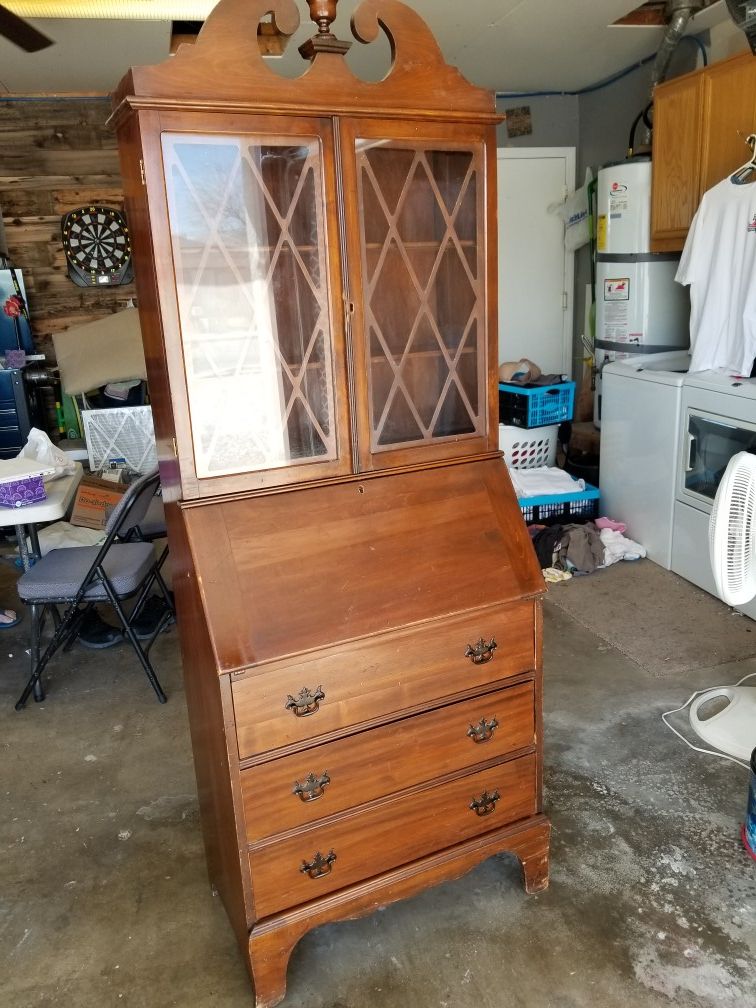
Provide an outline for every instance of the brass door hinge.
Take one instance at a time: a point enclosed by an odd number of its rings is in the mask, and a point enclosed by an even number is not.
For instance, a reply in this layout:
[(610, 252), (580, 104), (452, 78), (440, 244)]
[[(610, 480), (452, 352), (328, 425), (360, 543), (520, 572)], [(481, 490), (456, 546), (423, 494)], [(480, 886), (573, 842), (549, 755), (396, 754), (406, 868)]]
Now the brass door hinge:
[(140, 158), (139, 162), (141, 182), (142, 186), (145, 186), (145, 178), (144, 163), (142, 159)]

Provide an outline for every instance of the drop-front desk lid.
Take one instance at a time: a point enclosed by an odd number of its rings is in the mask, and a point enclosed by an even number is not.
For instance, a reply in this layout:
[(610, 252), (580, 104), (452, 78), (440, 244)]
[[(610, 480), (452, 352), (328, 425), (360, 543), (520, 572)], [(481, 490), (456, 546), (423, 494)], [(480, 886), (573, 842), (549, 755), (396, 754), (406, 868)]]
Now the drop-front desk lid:
[(540, 594), (545, 586), (504, 462), (494, 459), (255, 496), (250, 495), (181, 505), (184, 521), (219, 673), (452, 614)]

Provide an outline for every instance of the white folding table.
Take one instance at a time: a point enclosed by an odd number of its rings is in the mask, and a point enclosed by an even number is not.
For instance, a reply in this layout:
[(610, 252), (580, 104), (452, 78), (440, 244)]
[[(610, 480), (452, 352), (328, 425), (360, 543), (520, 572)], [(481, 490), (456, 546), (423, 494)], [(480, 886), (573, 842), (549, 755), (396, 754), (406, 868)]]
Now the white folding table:
[[(36, 503), (17, 508), (0, 507), (0, 527), (14, 527), (18, 543), (19, 553), (24, 571), (28, 570), (34, 561), (40, 554), (38, 531), (40, 525), (59, 520), (65, 516), (83, 475), (83, 469), (80, 463), (76, 461), (74, 474), (45, 483), (46, 499)], [(32, 671), (36, 666), (39, 656), (32, 647), (31, 660)], [(36, 606), (31, 605), (31, 621), (36, 621), (39, 617)], [(34, 694), (36, 700), (42, 699), (41, 687), (37, 684)], [(25, 540), (28, 534), (31, 544), (31, 556)], [(39, 635), (32, 634), (32, 639), (39, 640)]]
[(0, 527), (15, 527), (23, 569), (28, 570), (32, 562), (27, 547), (26, 538), (27, 534), (31, 542), (32, 553), (36, 558), (40, 554), (37, 526), (62, 519), (65, 515), (82, 477), (83, 469), (80, 463), (75, 462), (76, 469), (73, 474), (45, 483), (46, 499), (36, 503), (17, 508), (0, 507)]

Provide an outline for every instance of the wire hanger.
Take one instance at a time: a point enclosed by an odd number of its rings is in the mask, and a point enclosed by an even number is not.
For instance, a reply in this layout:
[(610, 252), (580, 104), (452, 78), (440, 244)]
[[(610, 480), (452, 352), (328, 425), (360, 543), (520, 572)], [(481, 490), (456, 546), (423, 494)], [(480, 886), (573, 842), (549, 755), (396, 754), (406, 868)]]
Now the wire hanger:
[(756, 170), (756, 134), (751, 134), (747, 136), (745, 141), (751, 149), (752, 154), (750, 160), (745, 163), (730, 176), (730, 181), (734, 184), (741, 185), (750, 181), (750, 177)]

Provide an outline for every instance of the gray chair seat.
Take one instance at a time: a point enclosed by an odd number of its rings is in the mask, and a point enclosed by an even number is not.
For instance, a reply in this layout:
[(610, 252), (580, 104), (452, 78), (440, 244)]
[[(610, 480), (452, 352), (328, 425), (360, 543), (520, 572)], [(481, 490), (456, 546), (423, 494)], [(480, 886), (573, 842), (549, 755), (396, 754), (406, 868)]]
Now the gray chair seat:
[[(25, 602), (43, 602), (74, 598), (98, 555), (99, 546), (54, 549), (46, 555), (44, 566), (35, 565), (19, 579), (17, 586), (19, 596)], [(117, 595), (126, 598), (135, 594), (149, 573), (154, 563), (154, 552), (151, 543), (112, 544), (103, 561), (104, 570)], [(102, 583), (95, 582), (87, 588), (83, 596), (84, 601), (108, 601), (109, 597)]]

